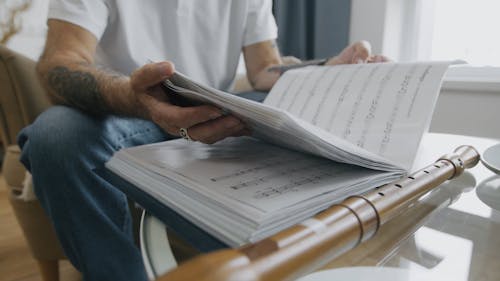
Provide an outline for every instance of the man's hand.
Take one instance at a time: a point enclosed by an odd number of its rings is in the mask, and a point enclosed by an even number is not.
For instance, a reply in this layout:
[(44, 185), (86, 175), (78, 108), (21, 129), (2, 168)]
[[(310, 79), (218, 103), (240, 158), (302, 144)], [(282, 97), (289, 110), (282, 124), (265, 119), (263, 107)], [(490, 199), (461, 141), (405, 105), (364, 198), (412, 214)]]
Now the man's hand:
[(174, 105), (170, 103), (167, 95), (159, 85), (163, 81), (172, 75), (175, 71), (173, 63), (167, 62), (160, 62), (148, 64), (138, 69), (132, 73), (130, 80), (130, 85), (132, 90), (135, 94), (140, 110), (146, 114), (143, 117), (150, 119), (171, 135), (178, 136), (181, 128), (186, 128), (191, 139), (205, 143), (211, 144), (230, 136), (239, 136), (248, 134), (248, 131), (240, 120), (230, 115), (224, 116), (221, 110), (213, 106), (207, 105), (188, 107), (182, 107)]
[(38, 72), (43, 83), (52, 99), (56, 103), (75, 107), (97, 116), (110, 113), (115, 114), (140, 117), (152, 120), (171, 135), (178, 136), (180, 128), (188, 128), (191, 139), (206, 143), (213, 143), (229, 136), (240, 136), (248, 133), (241, 121), (232, 116), (223, 116), (220, 110), (212, 106), (181, 107), (170, 104), (168, 98), (158, 84), (174, 73), (174, 66), (170, 62), (154, 63), (146, 65), (138, 69), (130, 77), (94, 66), (94, 59), (97, 40), (90, 32), (78, 26), (67, 22), (52, 19), (48, 21), (49, 30), (45, 50), (37, 65)]
[(349, 64), (365, 63), (369, 63), (386, 62), (391, 60), (382, 55), (371, 55), (371, 46), (369, 42), (365, 41), (359, 41), (348, 46), (338, 55), (329, 59), (326, 63), (326, 65)]

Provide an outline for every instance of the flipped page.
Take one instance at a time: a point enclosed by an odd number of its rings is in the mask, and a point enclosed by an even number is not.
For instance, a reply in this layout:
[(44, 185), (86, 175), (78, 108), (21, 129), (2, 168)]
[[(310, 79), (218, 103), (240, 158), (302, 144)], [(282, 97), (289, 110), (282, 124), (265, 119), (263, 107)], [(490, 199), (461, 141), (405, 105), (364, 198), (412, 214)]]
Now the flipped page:
[(444, 74), (449, 65), (449, 62), (432, 62), (428, 63), (396, 63), (320, 66), (314, 66), (288, 71), (280, 78), (262, 105), (197, 83), (178, 73), (165, 82), (167, 86), (179, 94), (204, 103), (210, 103), (222, 108), (239, 117), (251, 127), (254, 136), (278, 145), (324, 157), (332, 160), (375, 169), (393, 171), (408, 170), (411, 166), (423, 133), (428, 129)]

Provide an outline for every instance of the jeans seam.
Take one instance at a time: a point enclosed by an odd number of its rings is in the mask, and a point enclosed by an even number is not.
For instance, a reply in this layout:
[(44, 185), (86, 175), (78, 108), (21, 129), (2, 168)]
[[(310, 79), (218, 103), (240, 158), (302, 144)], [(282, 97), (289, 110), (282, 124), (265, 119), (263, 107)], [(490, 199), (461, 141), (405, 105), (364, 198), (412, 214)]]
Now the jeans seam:
[(138, 131), (133, 132), (125, 135), (120, 136), (117, 140), (117, 142), (121, 142), (128, 139), (151, 131), (151, 129), (150, 128), (146, 128), (146, 129)]
[(147, 133), (153, 131), (149, 128), (146, 128), (146, 129), (138, 131), (137, 131), (124, 135), (121, 136), (116, 139), (115, 142), (112, 146), (117, 151), (123, 148), (123, 142), (128, 140), (134, 137)]

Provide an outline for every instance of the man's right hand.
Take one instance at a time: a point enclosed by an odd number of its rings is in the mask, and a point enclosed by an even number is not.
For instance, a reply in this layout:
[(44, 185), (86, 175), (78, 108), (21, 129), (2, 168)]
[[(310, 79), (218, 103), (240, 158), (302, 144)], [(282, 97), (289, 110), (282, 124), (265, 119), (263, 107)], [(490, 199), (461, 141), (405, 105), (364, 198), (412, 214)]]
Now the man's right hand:
[(193, 140), (211, 144), (230, 136), (239, 136), (249, 134), (248, 130), (240, 120), (230, 115), (224, 115), (221, 110), (216, 107), (209, 105), (186, 107), (182, 107), (171, 104), (167, 95), (159, 84), (171, 76), (175, 71), (174, 65), (166, 60), (165, 62), (153, 63), (147, 64), (133, 72), (130, 78), (130, 84), (131, 88), (135, 94), (139, 108), (144, 114), (140, 114), (156, 123), (165, 131), (171, 135), (178, 136), (181, 128), (187, 129), (189, 135)]
[(138, 116), (152, 120), (171, 135), (178, 136), (181, 128), (188, 129), (189, 136), (194, 140), (206, 143), (213, 143), (230, 136), (236, 136), (248, 134), (243, 123), (233, 116), (224, 116), (218, 108), (211, 106), (180, 107), (170, 104), (168, 98), (159, 85), (165, 79), (171, 76), (174, 72), (174, 66), (171, 62), (150, 63), (136, 70), (130, 77), (104, 69), (97, 68), (94, 63), (95, 52), (97, 45), (97, 39), (93, 34), (81, 27), (61, 20), (49, 19), (47, 40), (44, 52), (37, 65), (37, 70), (44, 85), (53, 101), (57, 103), (75, 107), (97, 116), (109, 113), (132, 116)]

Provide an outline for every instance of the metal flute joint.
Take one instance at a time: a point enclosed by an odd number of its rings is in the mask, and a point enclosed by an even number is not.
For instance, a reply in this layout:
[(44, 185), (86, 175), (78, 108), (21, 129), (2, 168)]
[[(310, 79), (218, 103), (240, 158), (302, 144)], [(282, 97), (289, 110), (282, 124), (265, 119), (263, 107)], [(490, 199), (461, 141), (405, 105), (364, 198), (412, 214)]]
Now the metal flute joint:
[(444, 155), (437, 160), (440, 161), (445, 161), (451, 164), (454, 168), (454, 173), (449, 179), (455, 178), (462, 174), (465, 168), (470, 168), (475, 166), (478, 162), (480, 158), (480, 154), (471, 146), (464, 145), (455, 149), (454, 153)]

